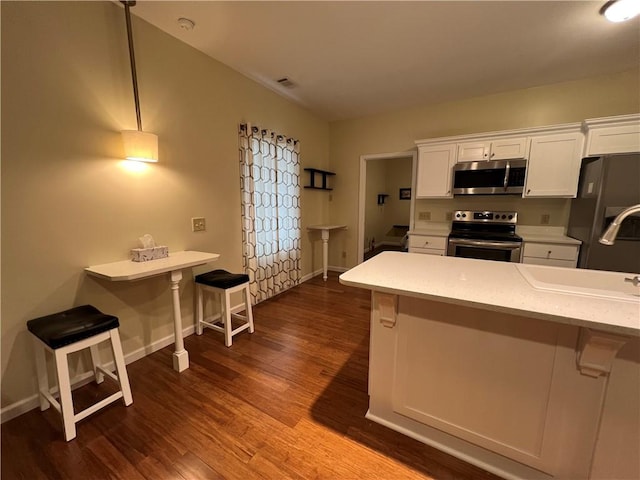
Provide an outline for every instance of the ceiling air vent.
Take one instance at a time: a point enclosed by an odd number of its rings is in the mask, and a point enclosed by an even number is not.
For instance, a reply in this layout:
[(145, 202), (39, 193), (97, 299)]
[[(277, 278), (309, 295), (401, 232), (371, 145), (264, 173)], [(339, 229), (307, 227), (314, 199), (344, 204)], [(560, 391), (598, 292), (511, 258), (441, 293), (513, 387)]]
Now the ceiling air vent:
[(295, 87), (295, 83), (293, 83), (288, 77), (284, 77), (279, 79), (278, 78), (277, 83), (280, 85), (287, 88), (291, 88)]

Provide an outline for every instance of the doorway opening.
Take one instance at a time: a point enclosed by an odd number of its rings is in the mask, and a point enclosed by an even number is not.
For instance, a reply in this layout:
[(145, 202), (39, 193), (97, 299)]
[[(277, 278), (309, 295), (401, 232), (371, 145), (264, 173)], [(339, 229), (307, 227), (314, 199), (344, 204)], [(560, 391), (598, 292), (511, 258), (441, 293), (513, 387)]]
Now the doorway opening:
[(360, 156), (360, 186), (358, 234), (358, 263), (386, 250), (406, 251), (407, 233), (413, 226), (414, 196), (414, 187), (413, 182), (416, 159), (416, 151), (407, 151), (392, 153)]

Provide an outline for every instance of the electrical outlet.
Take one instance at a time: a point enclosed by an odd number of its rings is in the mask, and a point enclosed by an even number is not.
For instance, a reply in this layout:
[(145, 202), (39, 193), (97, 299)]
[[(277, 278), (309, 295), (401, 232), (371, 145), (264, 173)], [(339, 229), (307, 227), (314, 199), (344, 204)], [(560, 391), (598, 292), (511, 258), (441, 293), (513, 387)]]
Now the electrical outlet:
[(205, 231), (206, 229), (206, 222), (204, 217), (194, 217), (192, 218), (191, 219), (192, 227), (192, 231), (195, 232)]
[(550, 214), (542, 214), (541, 216), (540, 223), (543, 225), (548, 225), (550, 221)]
[(422, 211), (424, 212), (419, 212), (418, 217), (419, 220), (424, 220), (426, 221), (431, 220), (431, 212), (426, 211), (428, 212)]
[(451, 221), (453, 217), (453, 212), (446, 212), (446, 213), (445, 217), (446, 221)]

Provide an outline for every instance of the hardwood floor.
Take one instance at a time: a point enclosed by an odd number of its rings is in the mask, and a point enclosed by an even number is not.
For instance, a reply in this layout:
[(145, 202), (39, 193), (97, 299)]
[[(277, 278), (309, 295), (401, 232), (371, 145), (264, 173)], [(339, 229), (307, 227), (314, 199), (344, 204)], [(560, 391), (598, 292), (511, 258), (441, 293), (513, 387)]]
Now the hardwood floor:
[[(3, 480), (24, 479), (222, 479), (493, 479), (497, 477), (363, 418), (368, 405), (367, 384), (370, 292), (341, 285), (333, 273), (325, 284), (319, 276), (253, 308), (257, 332), (235, 336), (232, 348), (225, 348), (221, 333), (208, 330), (201, 336), (191, 335), (184, 340), (192, 363), (181, 375), (171, 369), (171, 346), (127, 366), (135, 403), (126, 409), (119, 401), (79, 423), (77, 438), (68, 443), (63, 440), (59, 417), (52, 408), (43, 413), (36, 409), (1, 425), (1, 475)], [(73, 392), (76, 407), (112, 392), (103, 385), (89, 384)]]

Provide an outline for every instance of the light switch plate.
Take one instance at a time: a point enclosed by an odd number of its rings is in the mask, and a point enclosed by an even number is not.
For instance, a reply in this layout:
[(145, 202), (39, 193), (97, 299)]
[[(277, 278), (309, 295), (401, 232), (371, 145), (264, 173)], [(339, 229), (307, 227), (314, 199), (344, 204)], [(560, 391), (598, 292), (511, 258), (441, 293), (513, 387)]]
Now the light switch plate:
[(192, 227), (192, 231), (195, 232), (205, 231), (206, 229), (206, 222), (204, 217), (194, 217), (192, 218), (191, 219)]

